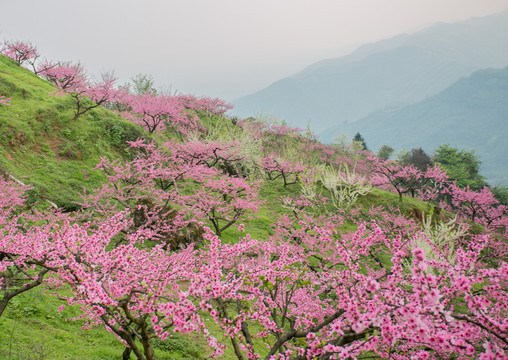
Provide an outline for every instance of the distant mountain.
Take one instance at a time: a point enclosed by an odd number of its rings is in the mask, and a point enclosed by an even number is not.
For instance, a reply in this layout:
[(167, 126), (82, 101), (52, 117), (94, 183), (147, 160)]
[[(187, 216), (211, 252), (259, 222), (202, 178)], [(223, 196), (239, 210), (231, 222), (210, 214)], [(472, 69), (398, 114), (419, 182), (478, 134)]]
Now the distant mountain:
[(410, 35), (405, 34), (386, 40), (366, 45), (344, 57), (317, 62), (296, 75), (277, 81), (268, 87), (253, 94), (238, 99), (235, 103), (236, 111), (239, 116), (251, 116), (259, 111), (277, 115), (291, 125), (303, 127), (309, 123), (314, 130), (319, 133), (335, 124), (350, 123), (356, 121), (372, 112), (397, 104), (406, 104), (419, 101), (442, 90), (463, 76), (468, 76), (475, 70), (491, 67), (500, 68), (508, 64), (508, 10), (501, 13), (480, 18), (475, 18), (455, 24), (438, 23), (426, 29)]
[(440, 145), (447, 144), (460, 149), (475, 149), (483, 163), (480, 173), (488, 178), (488, 182), (492, 185), (501, 184), (508, 185), (508, 66), (503, 69), (490, 69), (478, 71), (466, 78), (461, 79), (443, 91), (420, 102), (402, 107), (396, 107), (373, 113), (352, 124), (344, 124), (327, 130), (329, 134), (347, 133), (351, 135), (360, 132), (370, 149), (375, 152), (384, 144), (389, 145), (395, 149), (421, 147), (429, 154)]

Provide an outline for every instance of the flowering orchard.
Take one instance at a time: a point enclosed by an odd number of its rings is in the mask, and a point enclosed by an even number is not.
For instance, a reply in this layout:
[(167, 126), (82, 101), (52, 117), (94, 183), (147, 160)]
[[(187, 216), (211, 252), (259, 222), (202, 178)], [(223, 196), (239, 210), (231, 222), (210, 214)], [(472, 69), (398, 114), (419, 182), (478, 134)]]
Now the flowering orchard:
[[(108, 204), (108, 212), (102, 210), (88, 222), (74, 223), (67, 217), (46, 214), (46, 223), (22, 232), (12, 223), (24, 223), (14, 210), (23, 205), (22, 188), (4, 181), (1, 186), (9, 195), (2, 204), (2, 265), (5, 307), (12, 297), (46, 281), (53, 286), (71, 286), (72, 292), (68, 304), (80, 304), (89, 326), (102, 325), (117, 335), (126, 345), (125, 356), (132, 353), (140, 359), (155, 359), (151, 340), (154, 335), (163, 339), (175, 332), (197, 332), (203, 334), (218, 356), (230, 345), (238, 358), (361, 358), (368, 355), (389, 356), (400, 359), (457, 357), (462, 358), (502, 358), (506, 352), (507, 310), (506, 286), (508, 267), (503, 260), (483, 259), (487, 247), (499, 245), (491, 241), (492, 233), (472, 236), (469, 244), (458, 238), (456, 243), (439, 247), (413, 222), (403, 217), (385, 216), (380, 209), (371, 209), (370, 213), (383, 217), (383, 221), (358, 219), (355, 214), (322, 216), (311, 209), (283, 217), (274, 224), (274, 233), (269, 239), (257, 240), (246, 234), (234, 244), (224, 243), (210, 228), (203, 227), (203, 245), (196, 249), (191, 243), (174, 252), (161, 241), (162, 228), (177, 228), (184, 217), (169, 217), (170, 224), (153, 219), (150, 226), (134, 226), (136, 210), (150, 211), (142, 206), (121, 206)], [(207, 329), (203, 316), (212, 318), (222, 331), (220, 336)], [(197, 192), (195, 202), (202, 200), (203, 207), (214, 194)], [(199, 207), (192, 221), (207, 220), (207, 214)], [(24, 276), (26, 284), (17, 288), (12, 288), (16, 276)], [(356, 222), (356, 231), (343, 231), (343, 223)], [(188, 201), (187, 195), (174, 193), (170, 201)], [(125, 199), (131, 192), (134, 200), (140, 192), (128, 188), (122, 190)], [(184, 187), (184, 176), (172, 176), (178, 187)], [(418, 246), (423, 240), (432, 251), (427, 253)], [(140, 189), (149, 182), (139, 178)], [(109, 199), (122, 202), (118, 193)]]
[[(437, 167), (422, 170), (367, 156), (364, 151), (322, 145), (299, 129), (253, 121), (233, 121), (224, 115), (229, 105), (219, 100), (179, 95), (131, 94), (115, 87), (112, 76), (93, 83), (78, 64), (45, 65), (39, 74), (56, 85), (55, 95), (69, 95), (76, 104), (74, 121), (93, 108), (107, 104), (122, 104), (122, 115), (143, 127), (147, 137), (129, 143), (129, 155), (125, 160), (103, 159), (96, 167), (107, 177), (102, 187), (83, 192), (79, 211), (65, 213), (33, 209), (24, 199), (28, 187), (0, 176), (0, 317), (13, 298), (40, 285), (67, 301), (63, 306), (79, 306), (87, 327), (101, 326), (114, 334), (124, 346), (123, 359), (155, 360), (154, 339), (162, 341), (176, 333), (196, 333), (210, 346), (210, 357), (221, 358), (226, 352), (239, 359), (506, 359), (508, 355), (508, 320), (507, 207), (500, 205), (487, 188), (476, 192), (449, 182), (445, 172)], [(397, 193), (401, 204), (405, 195), (431, 202), (410, 212), (369, 200), (375, 186)], [(257, 239), (250, 233), (255, 223), (251, 218), (263, 215), (270, 218), (270, 235)], [(223, 123), (232, 124), (237, 138), (229, 138), (216, 129)], [(262, 196), (263, 190), (287, 194), (275, 200)], [(219, 124), (205, 127), (200, 116)], [(15, 53), (3, 52), (16, 60)]]

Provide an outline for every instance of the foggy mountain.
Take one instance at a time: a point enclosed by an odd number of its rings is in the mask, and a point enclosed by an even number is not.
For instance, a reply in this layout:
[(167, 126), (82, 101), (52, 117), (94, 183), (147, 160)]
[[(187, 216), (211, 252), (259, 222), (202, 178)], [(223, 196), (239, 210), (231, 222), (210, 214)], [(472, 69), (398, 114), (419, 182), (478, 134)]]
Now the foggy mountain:
[[(277, 116), (292, 126), (304, 127), (309, 124), (315, 132), (319, 134), (330, 128), (343, 124), (352, 123), (376, 111), (397, 105), (404, 105), (420, 101), (443, 90), (462, 77), (468, 76), (477, 70), (484, 68), (502, 68), (508, 64), (508, 9), (501, 13), (484, 17), (474, 18), (454, 24), (438, 23), (430, 27), (410, 35), (405, 34), (389, 39), (365, 45), (361, 47), (349, 55), (338, 58), (324, 60), (313, 64), (293, 76), (279, 80), (264, 89), (235, 101), (235, 111), (237, 115), (244, 117), (255, 115), (259, 111)], [(321, 136), (324, 141), (336, 135), (326, 131), (326, 136)]]
[(376, 152), (384, 143), (397, 150), (421, 147), (429, 154), (440, 145), (447, 144), (460, 149), (475, 149), (482, 162), (481, 172), (492, 185), (501, 184), (508, 185), (508, 171), (506, 155), (508, 150), (508, 66), (503, 69), (489, 69), (477, 71), (467, 78), (463, 78), (441, 92), (420, 102), (409, 105), (375, 112), (352, 124), (344, 124), (328, 130), (329, 134), (344, 133), (353, 134), (360, 132), (370, 150)]

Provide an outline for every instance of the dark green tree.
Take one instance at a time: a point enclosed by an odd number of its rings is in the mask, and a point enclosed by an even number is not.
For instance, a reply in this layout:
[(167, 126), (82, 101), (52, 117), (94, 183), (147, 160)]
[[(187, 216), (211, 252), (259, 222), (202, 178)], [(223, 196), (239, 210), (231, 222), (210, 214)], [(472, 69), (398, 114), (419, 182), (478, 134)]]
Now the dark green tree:
[(508, 206), (508, 187), (504, 186), (497, 186), (490, 189), (491, 191), (494, 195), (497, 200), (502, 204)]
[(386, 145), (382, 145), (378, 151), (377, 156), (378, 158), (386, 160), (389, 159), (392, 154), (393, 154), (394, 150), (391, 146)]
[(368, 148), (364, 139), (360, 133), (358, 131), (353, 138), (353, 142), (356, 142), (362, 145), (363, 149), (364, 150), (368, 150)]
[(487, 185), (483, 176), (479, 174), (481, 162), (474, 150), (467, 151), (458, 149), (445, 144), (435, 150), (434, 162), (440, 164), (442, 168), (446, 171), (450, 179), (457, 181), (457, 185), (461, 187), (470, 186), (471, 189), (477, 190)]
[(404, 165), (412, 165), (420, 170), (425, 171), (429, 166), (433, 167), (433, 162), (430, 156), (426, 154), (422, 148), (413, 148), (411, 151), (406, 153), (402, 156), (401, 161)]

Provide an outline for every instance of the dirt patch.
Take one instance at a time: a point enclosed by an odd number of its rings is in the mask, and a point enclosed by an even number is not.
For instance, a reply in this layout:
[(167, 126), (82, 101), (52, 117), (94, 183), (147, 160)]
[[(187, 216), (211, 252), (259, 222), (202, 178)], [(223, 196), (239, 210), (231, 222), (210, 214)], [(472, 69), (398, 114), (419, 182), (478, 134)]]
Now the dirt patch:
[(49, 138), (47, 139), (47, 143), (49, 147), (54, 154), (56, 158), (63, 159), (64, 157), (60, 155), (61, 149), (63, 142), (63, 140), (55, 137), (56, 138)]
[(9, 141), (9, 145), (12, 147), (16, 147), (21, 145), (25, 145), (28, 141), (28, 137), (26, 133), (22, 131), (18, 131)]
[(86, 180), (90, 179), (90, 173), (84, 169), (81, 169), (81, 173), (83, 174), (83, 178)]

